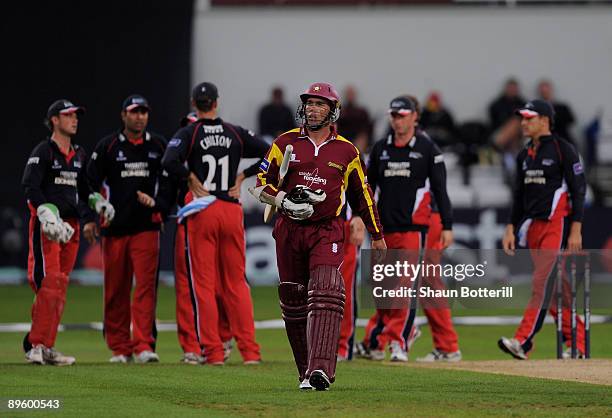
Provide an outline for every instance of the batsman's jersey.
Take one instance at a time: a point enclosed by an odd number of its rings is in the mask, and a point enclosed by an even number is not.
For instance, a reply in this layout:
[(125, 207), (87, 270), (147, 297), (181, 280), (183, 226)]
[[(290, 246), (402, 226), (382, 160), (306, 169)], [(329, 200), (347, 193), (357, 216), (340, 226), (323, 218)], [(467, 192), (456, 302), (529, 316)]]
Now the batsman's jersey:
[(266, 186), (263, 192), (275, 196), (279, 190), (277, 186), (280, 167), (286, 147), (291, 144), (293, 149), (287, 173), (280, 190), (288, 192), (298, 185), (306, 186), (314, 190), (321, 189), (326, 192), (326, 200), (314, 206), (314, 214), (303, 223), (310, 223), (326, 220), (339, 216), (345, 204), (345, 194), (353, 211), (361, 216), (374, 240), (382, 238), (382, 231), (375, 206), (372, 192), (368, 184), (363, 163), (358, 150), (351, 142), (332, 131), (328, 139), (318, 146), (310, 139), (305, 128), (298, 128), (280, 135), (273, 143), (269, 150), (266, 158), (262, 163), (256, 184)]
[(511, 217), (511, 223), (516, 226), (527, 218), (546, 220), (562, 218), (571, 213), (571, 221), (582, 222), (585, 195), (586, 191), (586, 182), (583, 167), (579, 157), (573, 145), (558, 136), (546, 136), (541, 138), (537, 149), (530, 140), (517, 156), (517, 171), (513, 205)]
[(86, 222), (95, 220), (95, 213), (89, 209), (87, 204), (90, 191), (85, 174), (87, 159), (86, 153), (80, 145), (73, 144), (68, 154), (63, 154), (56, 143), (48, 137), (36, 146), (28, 159), (22, 180), (22, 184), (30, 209), (35, 210), (40, 204), (51, 203), (57, 206), (62, 219), (81, 218)]
[(432, 140), (422, 131), (417, 130), (414, 136), (405, 147), (395, 146), (393, 134), (375, 144), (369, 157), (368, 176), (370, 184), (375, 191), (377, 185), (380, 190), (378, 204), (382, 224), (387, 232), (425, 231), (428, 227), (432, 210), (432, 193), (445, 230), (452, 230), (452, 210), (446, 187), (446, 171), (442, 153)]
[[(146, 231), (156, 231), (160, 229), (162, 217), (171, 208), (167, 207), (173, 199), (168, 197), (171, 187), (167, 173), (163, 173), (161, 167), (161, 159), (165, 150), (166, 142), (164, 138), (158, 135), (146, 132), (143, 138), (136, 140), (130, 140), (120, 131), (104, 138), (98, 143), (87, 167), (87, 172), (91, 187), (95, 190), (101, 190), (106, 196), (114, 207), (116, 212), (115, 218), (109, 227), (102, 228), (102, 235), (107, 236), (124, 236)], [(137, 201), (137, 190), (145, 193), (157, 200), (154, 208), (148, 208)]]
[[(186, 180), (191, 172), (195, 173), (206, 189), (213, 195), (222, 200), (238, 203), (236, 199), (229, 196), (228, 191), (235, 184), (240, 158), (249, 158), (262, 157), (268, 148), (268, 144), (253, 133), (239, 126), (228, 123), (219, 118), (214, 119), (201, 119), (179, 130), (170, 141), (162, 162), (165, 169), (179, 180)], [(243, 171), (246, 177), (254, 175), (258, 169), (258, 165), (254, 165)]]

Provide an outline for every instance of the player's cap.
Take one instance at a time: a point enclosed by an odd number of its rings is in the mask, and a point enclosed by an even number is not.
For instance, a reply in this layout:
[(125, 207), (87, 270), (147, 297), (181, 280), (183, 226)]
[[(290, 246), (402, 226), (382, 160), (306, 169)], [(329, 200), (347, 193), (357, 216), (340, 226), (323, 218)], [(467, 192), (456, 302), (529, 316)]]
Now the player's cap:
[(47, 120), (53, 116), (57, 116), (60, 114), (67, 114), (76, 113), (79, 115), (85, 114), (85, 108), (81, 106), (77, 106), (70, 101), (66, 99), (59, 99), (52, 103), (48, 109), (47, 114)]
[(138, 108), (143, 108), (149, 111), (150, 107), (147, 100), (142, 95), (134, 94), (127, 97), (124, 101), (122, 107), (123, 111), (132, 111)]
[(520, 109), (516, 110), (516, 114), (521, 116), (525, 118), (531, 118), (537, 116), (544, 116), (548, 117), (552, 121), (554, 118), (554, 109), (550, 102), (542, 100), (537, 99), (531, 101), (527, 103)]
[(195, 102), (204, 101), (212, 101), (216, 100), (219, 96), (217, 87), (213, 83), (207, 82), (202, 82), (194, 87), (192, 91), (192, 98)]
[(195, 112), (190, 112), (190, 113), (182, 118), (180, 122), (180, 127), (184, 127), (188, 125), (197, 121), (198, 120), (197, 115)]
[(405, 96), (400, 96), (395, 98), (391, 101), (389, 106), (388, 113), (396, 113), (402, 115), (406, 115), (411, 113), (416, 112), (416, 106), (414, 102), (409, 98)]

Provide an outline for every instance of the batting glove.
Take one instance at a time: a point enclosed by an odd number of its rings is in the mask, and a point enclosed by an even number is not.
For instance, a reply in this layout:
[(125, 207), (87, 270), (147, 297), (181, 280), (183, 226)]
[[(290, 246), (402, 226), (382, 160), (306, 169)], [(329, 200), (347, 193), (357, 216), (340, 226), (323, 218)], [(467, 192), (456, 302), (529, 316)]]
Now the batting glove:
[(53, 204), (48, 203), (37, 206), (37, 215), (38, 219), (41, 224), (42, 231), (49, 240), (60, 242), (60, 237), (64, 229), (63, 222), (60, 217), (58, 208)]
[(308, 187), (302, 185), (298, 185), (291, 190), (287, 195), (293, 202), (298, 203), (309, 203), (315, 205), (324, 201), (326, 197), (326, 193), (321, 189), (313, 190)]
[(110, 224), (115, 216), (115, 210), (112, 204), (107, 200), (99, 193), (96, 192), (89, 195), (88, 203), (90, 208), (100, 215), (104, 218), (106, 224)]

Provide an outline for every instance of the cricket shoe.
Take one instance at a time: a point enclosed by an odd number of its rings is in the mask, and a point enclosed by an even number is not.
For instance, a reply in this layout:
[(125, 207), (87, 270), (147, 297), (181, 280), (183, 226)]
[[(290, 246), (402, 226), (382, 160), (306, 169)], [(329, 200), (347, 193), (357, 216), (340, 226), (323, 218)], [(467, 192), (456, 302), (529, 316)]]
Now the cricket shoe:
[(75, 357), (65, 355), (61, 352), (57, 351), (53, 348), (47, 348), (43, 350), (43, 357), (46, 364), (54, 365), (59, 366), (68, 366), (73, 365), (76, 361)]
[(330, 383), (330, 379), (323, 370), (317, 369), (310, 374), (309, 383), (312, 387), (314, 387), (316, 391), (325, 391), (329, 389)]
[(257, 365), (261, 364), (261, 359), (257, 359), (255, 360), (249, 360), (243, 361), (243, 365)]
[[(568, 347), (562, 354), (562, 359), (572, 359), (571, 352), (571, 348)], [(585, 359), (585, 357), (583, 353), (579, 350), (577, 350), (577, 359)]]
[(416, 359), (417, 362), (458, 362), (462, 360), (462, 355), (460, 351), (450, 352), (445, 352), (435, 349), (432, 352), (428, 353), (425, 357), (421, 357)]
[(353, 354), (356, 358), (360, 358), (369, 359), (370, 357), (370, 351), (363, 342), (359, 342), (354, 345), (353, 350)]
[(45, 364), (43, 353), (46, 348), (41, 344), (37, 344), (39, 345), (34, 346), (25, 354), (25, 358), (28, 363), (43, 365)]
[(299, 385), (299, 389), (303, 391), (312, 390), (314, 389), (312, 385), (310, 384), (309, 379), (304, 378), (300, 383)]
[(109, 360), (110, 363), (114, 363), (123, 364), (131, 363), (133, 361), (133, 357), (130, 355), (125, 355), (121, 354), (119, 355), (113, 355)]
[(401, 348), (401, 344), (397, 341), (392, 341), (389, 348), (391, 352), (390, 359), (391, 362), (407, 362), (408, 360), (408, 353), (404, 350)]
[(346, 356), (345, 356), (338, 354), (337, 357), (337, 361), (338, 363), (343, 362), (344, 362), (348, 361), (348, 357)]
[(224, 361), (225, 361), (229, 360), (233, 346), (232, 344), (232, 340), (230, 338), (230, 340), (223, 342), (224, 356)]
[(371, 360), (377, 361), (381, 361), (385, 360), (385, 352), (384, 350), (380, 350), (374, 349), (376, 350), (370, 350), (370, 355), (368, 358)]
[(159, 356), (154, 352), (147, 350), (141, 352), (135, 356), (135, 362), (139, 364), (141, 364), (159, 362)]
[(202, 364), (205, 362), (205, 358), (195, 353), (191, 352), (186, 352), (188, 353), (184, 353), (183, 357), (181, 360), (182, 363), (193, 365), (197, 365)]
[(515, 358), (521, 360), (527, 360), (528, 357), (523, 348), (521, 344), (518, 340), (514, 338), (509, 338), (503, 337), (498, 340), (498, 345), (501, 350), (511, 355)]

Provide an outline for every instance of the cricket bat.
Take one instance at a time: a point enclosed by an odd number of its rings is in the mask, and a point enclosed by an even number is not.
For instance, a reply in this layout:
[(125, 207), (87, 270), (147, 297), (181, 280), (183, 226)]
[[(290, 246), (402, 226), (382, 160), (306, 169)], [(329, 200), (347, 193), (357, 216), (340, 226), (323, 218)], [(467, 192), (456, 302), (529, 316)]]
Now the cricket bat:
[[(287, 174), (292, 153), (293, 149), (293, 145), (287, 145), (284, 154), (281, 164), (279, 172), (279, 179), (277, 187), (279, 190), (283, 183), (285, 175)], [(271, 205), (267, 204), (264, 211), (264, 222), (269, 223), (277, 209), (276, 206)]]

